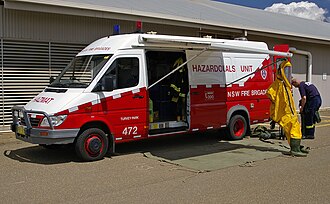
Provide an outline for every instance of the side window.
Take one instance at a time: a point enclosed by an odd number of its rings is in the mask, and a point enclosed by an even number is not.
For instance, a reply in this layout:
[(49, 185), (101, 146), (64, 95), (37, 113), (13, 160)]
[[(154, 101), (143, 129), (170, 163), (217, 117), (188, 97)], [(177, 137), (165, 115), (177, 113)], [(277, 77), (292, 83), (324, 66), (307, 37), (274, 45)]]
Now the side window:
[(117, 77), (118, 81), (117, 88), (125, 88), (132, 87), (138, 85), (139, 79), (139, 63), (138, 58), (119, 58), (121, 59), (116, 59), (118, 60), (117, 73)]
[(112, 84), (113, 89), (117, 89), (126, 88), (132, 87), (138, 85), (139, 81), (139, 59), (135, 57), (128, 57), (126, 58), (119, 58), (114, 61), (104, 75), (100, 81), (107, 81), (103, 79), (113, 79), (109, 81), (114, 84)]

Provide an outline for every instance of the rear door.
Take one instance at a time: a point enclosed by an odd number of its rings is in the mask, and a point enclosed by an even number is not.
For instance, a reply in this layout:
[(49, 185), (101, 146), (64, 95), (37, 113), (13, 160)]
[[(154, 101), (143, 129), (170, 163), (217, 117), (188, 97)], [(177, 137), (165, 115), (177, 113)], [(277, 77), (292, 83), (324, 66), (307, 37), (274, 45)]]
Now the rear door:
[[(206, 129), (219, 128), (221, 124), (226, 124), (226, 102), (225, 71), (233, 71), (231, 67), (225, 67), (224, 60), (221, 52), (211, 51), (207, 51), (202, 54), (188, 63), (188, 67), (190, 90), (190, 127), (193, 130), (201, 130)], [(187, 51), (187, 61), (200, 52), (201, 51)]]

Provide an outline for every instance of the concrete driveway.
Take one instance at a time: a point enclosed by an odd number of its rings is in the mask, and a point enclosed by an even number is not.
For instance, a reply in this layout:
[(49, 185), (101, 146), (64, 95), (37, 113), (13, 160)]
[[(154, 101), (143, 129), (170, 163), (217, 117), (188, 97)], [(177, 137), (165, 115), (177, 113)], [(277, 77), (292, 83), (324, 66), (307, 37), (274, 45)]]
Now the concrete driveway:
[(159, 138), (118, 145), (117, 150), (120, 156), (108, 157), (100, 161), (87, 163), (78, 160), (72, 148), (65, 148), (58, 150), (47, 150), (35, 145), (24, 143), (13, 138), (12, 133), (0, 135), (0, 163), (0, 199), (2, 203), (85, 203), (89, 202), (98, 203), (329, 203), (330, 197), (330, 136), (330, 113), (323, 111), (322, 116), (323, 122), (317, 126), (316, 140), (303, 140), (304, 145), (310, 146), (312, 150), (307, 158), (298, 158), (285, 155), (288, 150), (286, 141), (275, 139), (270, 142), (262, 142), (255, 138), (245, 139), (241, 141), (224, 141), (219, 133), (200, 134), (185, 136), (177, 136), (166, 138)]

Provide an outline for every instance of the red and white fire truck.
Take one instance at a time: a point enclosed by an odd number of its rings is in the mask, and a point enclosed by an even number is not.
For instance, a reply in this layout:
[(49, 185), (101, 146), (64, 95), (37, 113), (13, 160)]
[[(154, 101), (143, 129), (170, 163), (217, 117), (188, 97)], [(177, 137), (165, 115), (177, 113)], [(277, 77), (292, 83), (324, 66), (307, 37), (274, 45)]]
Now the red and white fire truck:
[[(188, 133), (213, 129), (227, 128), (229, 137), (234, 140), (243, 138), (252, 124), (268, 121), (270, 102), (265, 94), (267, 89), (274, 79), (272, 60), (273, 56), (282, 57), (291, 57), (290, 52), (268, 50), (266, 43), (237, 40), (230, 40), (134, 33), (110, 36), (95, 41), (82, 50), (50, 85), (23, 107), (12, 107), (13, 119), (12, 129), (18, 139), (47, 147), (54, 145), (74, 143), (77, 154), (84, 160), (97, 160), (104, 157), (106, 152), (114, 152), (116, 143), (125, 142), (159, 136)], [(173, 101), (172, 86), (175, 76), (179, 71), (186, 81), (175, 91), (188, 90), (180, 98), (180, 109), (177, 102)], [(183, 112), (178, 120), (178, 111)], [(181, 63), (175, 63), (180, 59)]]

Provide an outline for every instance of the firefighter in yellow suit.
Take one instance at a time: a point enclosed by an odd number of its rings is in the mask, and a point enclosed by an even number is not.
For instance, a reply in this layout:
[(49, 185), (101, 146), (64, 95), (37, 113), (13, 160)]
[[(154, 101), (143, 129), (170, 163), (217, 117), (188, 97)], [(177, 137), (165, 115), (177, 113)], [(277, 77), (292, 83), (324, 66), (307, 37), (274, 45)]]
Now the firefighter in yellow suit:
[[(291, 84), (288, 79), (286, 75), (287, 71), (291, 69), (292, 65), (289, 61), (284, 61), (280, 64), (280, 68), (277, 70), (276, 78), (267, 91), (267, 95), (271, 101), (270, 116), (272, 120), (279, 124), (281, 128), (282, 128), (290, 146), (290, 155), (302, 157), (307, 156), (308, 151), (306, 150), (300, 145), (302, 137), (301, 129), (300, 125), (296, 111), (291, 90)], [(291, 76), (289, 76), (291, 80)]]

